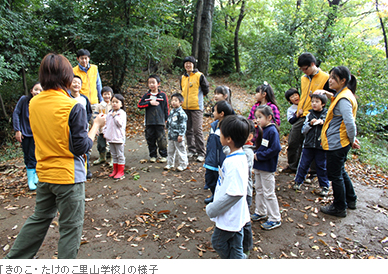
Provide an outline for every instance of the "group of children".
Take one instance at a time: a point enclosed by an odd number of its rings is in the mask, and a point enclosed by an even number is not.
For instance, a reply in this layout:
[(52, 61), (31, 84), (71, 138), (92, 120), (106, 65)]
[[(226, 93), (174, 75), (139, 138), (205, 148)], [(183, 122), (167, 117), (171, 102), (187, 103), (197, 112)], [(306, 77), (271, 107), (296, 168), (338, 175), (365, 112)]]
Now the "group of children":
[[(275, 190), (275, 173), (281, 148), (279, 135), (280, 115), (273, 88), (265, 82), (256, 89), (256, 102), (250, 112), (248, 119), (235, 114), (231, 102), (232, 91), (227, 86), (218, 86), (214, 92), (215, 105), (211, 111), (214, 119), (208, 136), (203, 166), (205, 170), (205, 189), (209, 189), (212, 194), (205, 201), (207, 215), (217, 224), (211, 239), (213, 246), (221, 258), (246, 258), (252, 248), (252, 233), (250, 221), (267, 220), (261, 224), (261, 229), (270, 230), (281, 226), (281, 216)], [(188, 166), (188, 154), (186, 150), (186, 136), (188, 120), (187, 112), (181, 108), (185, 100), (181, 93), (173, 93), (170, 98), (171, 109), (169, 112), (169, 103), (167, 95), (160, 90), (161, 80), (157, 75), (150, 75), (147, 80), (148, 90), (138, 102), (138, 109), (145, 109), (145, 136), (149, 151), (150, 162), (166, 163), (165, 170), (171, 170), (184, 171)], [(124, 179), (125, 158), (124, 153), (126, 121), (127, 119), (123, 95), (115, 94), (110, 87), (103, 87), (101, 93), (103, 100), (95, 109), (93, 114), (88, 98), (80, 93), (82, 85), (82, 78), (75, 76), (70, 87), (69, 95), (80, 102), (86, 111), (88, 122), (93, 121), (92, 117), (104, 112), (106, 116), (106, 125), (100, 129), (97, 144), (99, 157), (93, 164), (100, 164), (106, 162), (108, 145), (112, 160), (113, 172), (108, 176), (114, 179)], [(327, 112), (325, 108), (327, 97), (321, 93), (311, 93), (311, 109), (305, 119), (302, 132), (305, 136), (302, 153), (294, 181), (294, 189), (299, 190), (304, 182), (312, 161), (315, 160), (318, 179), (321, 189), (319, 195), (327, 196), (329, 191), (329, 182), (326, 169), (326, 156), (321, 144), (321, 133)], [(302, 116), (302, 112), (297, 110), (299, 99), (299, 92), (293, 88), (284, 93), (286, 98), (292, 105), (287, 109), (287, 119), (292, 124)], [(29, 137), (22, 120), (15, 116), (23, 111), (21, 99), (14, 114), (14, 121), (21, 120), (21, 124), (16, 124), (17, 140), (22, 142), (21, 131), (26, 144)], [(30, 189), (34, 189), (34, 174), (28, 170), (33, 169), (33, 161), (26, 161)], [(256, 192), (254, 213), (250, 215), (249, 210), (252, 204), (253, 190), (253, 180)], [(30, 98), (39, 93), (33, 87)], [(26, 151), (25, 160), (32, 153)], [(165, 127), (169, 131), (166, 140)], [(41, 88), (37, 82), (36, 87)], [(89, 160), (87, 170), (89, 171)]]

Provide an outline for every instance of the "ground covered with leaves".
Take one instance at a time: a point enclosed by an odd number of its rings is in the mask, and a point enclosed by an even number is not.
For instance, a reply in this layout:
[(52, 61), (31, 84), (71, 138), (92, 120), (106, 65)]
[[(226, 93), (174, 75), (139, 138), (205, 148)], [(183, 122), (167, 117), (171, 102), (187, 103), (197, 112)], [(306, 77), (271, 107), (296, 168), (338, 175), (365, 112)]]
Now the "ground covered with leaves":
[[(205, 171), (201, 164), (191, 160), (188, 169), (182, 172), (163, 170), (164, 163), (148, 163), (148, 151), (143, 132), (142, 122), (144, 117), (135, 107), (146, 88), (142, 83), (131, 88), (126, 92), (128, 119), (126, 149), (126, 179), (115, 181), (109, 178), (111, 167), (104, 165), (92, 166), (93, 178), (86, 182), (86, 209), (82, 240), (78, 258), (109, 259), (154, 259), (171, 258), (200, 259), (219, 258), (211, 244), (211, 236), (215, 225), (207, 217), (203, 200), (210, 195), (210, 191), (203, 189)], [(254, 247), (249, 258), (253, 259), (264, 258), (388, 258), (388, 176), (377, 168), (360, 163), (355, 156), (347, 162), (346, 167), (354, 183), (358, 199), (357, 210), (348, 210), (347, 218), (338, 218), (325, 215), (319, 212), (319, 207), (332, 201), (332, 193), (326, 198), (318, 197), (314, 191), (318, 186), (318, 182), (314, 179), (311, 184), (305, 184), (300, 191), (292, 190), (293, 174), (285, 174), (280, 172), (286, 165), (286, 140), (284, 137), (276, 178), (276, 189), (282, 216), (282, 226), (271, 231), (265, 231), (260, 228), (260, 222), (252, 222)], [(28, 190), (25, 170), (22, 158), (17, 158), (0, 165), (0, 243), (2, 257), (7, 254), (27, 217), (33, 213), (36, 193)], [(36, 257), (43, 259), (57, 257), (58, 221), (56, 217), (51, 225), (44, 242)], [(233, 104), (238, 113), (244, 113), (253, 105), (253, 96), (236, 86), (232, 86), (233, 94)], [(163, 88), (170, 95), (178, 90), (178, 82), (173, 79), (165, 83)], [(227, 84), (223, 78), (212, 78), (212, 91), (216, 85)], [(204, 132), (208, 132), (211, 118), (204, 118)], [(91, 161), (97, 158), (97, 151), (94, 145)]]

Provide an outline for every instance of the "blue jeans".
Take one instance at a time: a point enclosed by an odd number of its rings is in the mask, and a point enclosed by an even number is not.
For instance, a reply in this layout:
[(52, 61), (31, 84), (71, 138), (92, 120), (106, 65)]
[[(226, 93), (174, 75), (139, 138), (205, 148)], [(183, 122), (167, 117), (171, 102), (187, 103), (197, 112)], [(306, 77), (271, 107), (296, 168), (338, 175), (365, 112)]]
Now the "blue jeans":
[(327, 174), (326, 165), (326, 153), (324, 150), (311, 148), (303, 148), (301, 158), (298, 167), (296, 175), (295, 180), (298, 184), (302, 184), (306, 176), (312, 162), (315, 158), (315, 163), (316, 171), (320, 187), (329, 187), (329, 182)]
[(243, 252), (243, 228), (238, 232), (232, 232), (223, 230), (216, 227), (212, 235), (211, 239), (213, 247), (222, 259), (242, 259), (246, 258)]
[(342, 210), (346, 209), (347, 205), (347, 201), (356, 201), (357, 197), (354, 190), (352, 182), (349, 177), (345, 169), (344, 165), (347, 158), (347, 155), (350, 149), (350, 144), (348, 146), (337, 150), (331, 151), (326, 151), (327, 159), (327, 167), (328, 177), (332, 182), (333, 193), (334, 199), (333, 203), (334, 207), (338, 210)]

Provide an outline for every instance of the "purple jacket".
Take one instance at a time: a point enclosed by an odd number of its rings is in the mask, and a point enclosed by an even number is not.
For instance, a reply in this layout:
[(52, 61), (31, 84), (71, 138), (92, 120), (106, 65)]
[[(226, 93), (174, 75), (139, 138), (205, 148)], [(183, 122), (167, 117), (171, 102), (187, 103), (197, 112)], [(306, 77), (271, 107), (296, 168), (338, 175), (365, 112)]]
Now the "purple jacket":
[(127, 118), (125, 110), (119, 109), (114, 117), (112, 116), (113, 110), (112, 110), (107, 114), (106, 121), (106, 125), (103, 130), (103, 133), (105, 138), (108, 143), (125, 143), (126, 122)]
[[(275, 106), (272, 102), (268, 102), (267, 105), (270, 106), (273, 112), (274, 116), (274, 123), (275, 121), (277, 125), (280, 126), (281, 121), (280, 120), (280, 114), (279, 110), (276, 105)], [(255, 111), (258, 106), (260, 106), (261, 102), (256, 102), (258, 103), (255, 103), (250, 112), (248, 119), (253, 120), (255, 119)]]

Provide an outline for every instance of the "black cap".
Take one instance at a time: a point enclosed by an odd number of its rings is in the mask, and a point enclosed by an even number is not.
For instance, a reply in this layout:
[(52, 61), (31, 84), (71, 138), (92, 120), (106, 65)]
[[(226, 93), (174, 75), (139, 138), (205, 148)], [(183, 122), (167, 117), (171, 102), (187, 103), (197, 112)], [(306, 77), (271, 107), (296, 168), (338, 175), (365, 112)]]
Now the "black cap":
[(190, 62), (194, 64), (195, 67), (196, 63), (196, 59), (192, 56), (188, 56), (186, 57), (185, 57), (183, 61), (183, 66), (186, 62)]

